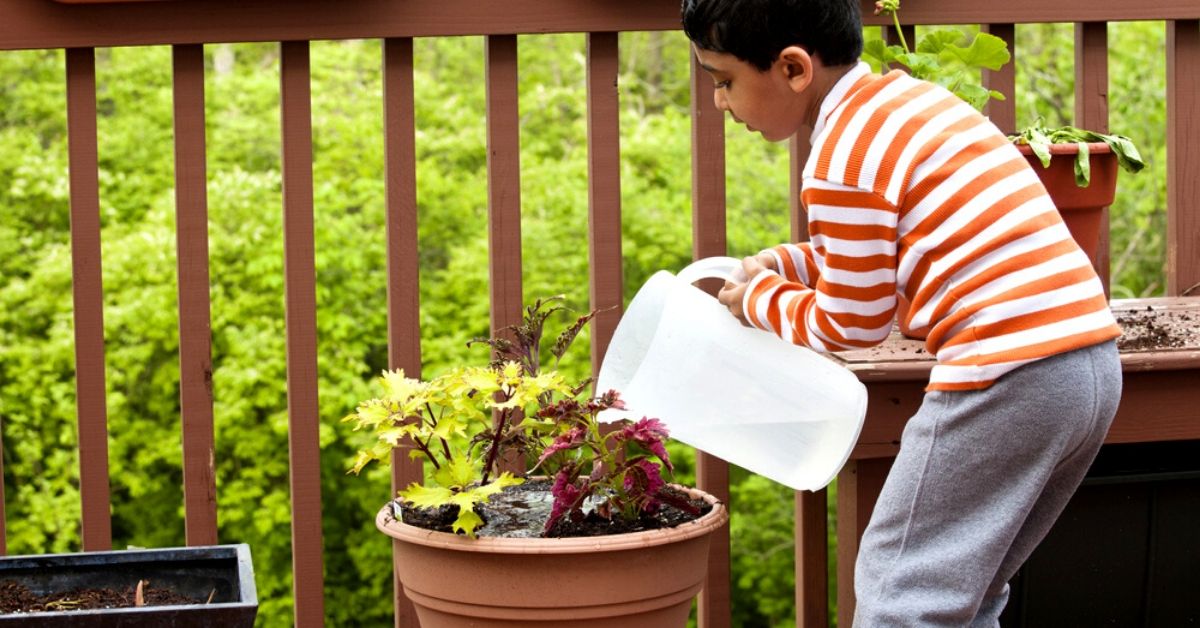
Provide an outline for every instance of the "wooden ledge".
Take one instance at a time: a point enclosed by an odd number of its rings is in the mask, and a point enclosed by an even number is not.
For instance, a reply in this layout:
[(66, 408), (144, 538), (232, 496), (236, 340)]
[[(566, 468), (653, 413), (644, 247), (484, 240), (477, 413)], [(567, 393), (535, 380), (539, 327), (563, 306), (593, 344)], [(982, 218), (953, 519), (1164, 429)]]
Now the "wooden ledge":
[[(1200, 369), (1200, 297), (1163, 297), (1159, 298), (1113, 300), (1110, 307), (1127, 334), (1122, 337), (1121, 362), (1125, 372), (1192, 369)], [(935, 358), (926, 351), (923, 342), (904, 337), (896, 330), (880, 345), (869, 349), (839, 353), (831, 356), (851, 370), (864, 382), (897, 381), (926, 381), (935, 362)], [(1154, 335), (1165, 331), (1180, 341), (1179, 347), (1158, 347)]]

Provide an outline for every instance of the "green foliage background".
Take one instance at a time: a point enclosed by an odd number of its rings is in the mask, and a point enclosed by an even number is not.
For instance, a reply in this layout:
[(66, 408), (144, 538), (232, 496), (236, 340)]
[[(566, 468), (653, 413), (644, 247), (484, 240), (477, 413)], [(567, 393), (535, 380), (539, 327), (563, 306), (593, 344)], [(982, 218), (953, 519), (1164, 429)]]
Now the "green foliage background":
[[(291, 625), (291, 589), (277, 45), (206, 46), (211, 299), (220, 541), (250, 543), (256, 566), (261, 626)], [(114, 547), (183, 545), (170, 49), (156, 48), (98, 49), (97, 66), (107, 388)], [(389, 493), (386, 469), (375, 469), (356, 479), (343, 473), (360, 439), (337, 421), (370, 392), (369, 379), (386, 365), (386, 292), (380, 44), (376, 41), (314, 42), (312, 61), (321, 464), (327, 620), (335, 626), (390, 624), (390, 545), (373, 529), (372, 514)], [(0, 52), (0, 240), (0, 404), (9, 553), (78, 551), (80, 537), (63, 57), (62, 51)], [(422, 354), (425, 375), (483, 355), (465, 342), (488, 331), (485, 130), (482, 38), (446, 38), (415, 41)], [(524, 289), (527, 298), (564, 292), (577, 310), (587, 307), (587, 185), (584, 39), (580, 34), (520, 38), (521, 187)], [(624, 272), (627, 298), (658, 268), (677, 270), (691, 258), (690, 144), (688, 47), (680, 33), (628, 33), (621, 35), (621, 133)], [(1164, 68), (1162, 23), (1110, 25), (1111, 129), (1137, 139), (1149, 166), (1139, 177), (1125, 176), (1112, 211), (1114, 297), (1162, 294), (1165, 221)], [(792, 492), (784, 487), (735, 468), (732, 487), (735, 626), (793, 626)], [(746, 255), (788, 238), (786, 145), (770, 145), (730, 123), (727, 129), (728, 232), (731, 255)], [(1018, 120), (1068, 121), (1073, 108), (1070, 25), (1018, 26)], [(589, 349), (586, 334), (575, 344), (567, 371), (583, 374)], [(690, 451), (677, 445), (681, 481), (691, 481)]]

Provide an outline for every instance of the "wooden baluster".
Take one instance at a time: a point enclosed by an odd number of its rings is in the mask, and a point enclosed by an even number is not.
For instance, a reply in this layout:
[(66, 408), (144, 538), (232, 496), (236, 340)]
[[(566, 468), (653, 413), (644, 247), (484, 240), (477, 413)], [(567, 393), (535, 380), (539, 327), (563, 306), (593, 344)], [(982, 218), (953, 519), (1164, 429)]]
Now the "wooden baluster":
[(206, 177), (204, 55), (203, 44), (173, 46), (175, 155), (180, 381), (186, 540), (188, 545), (214, 545), (218, 542), (214, 439)]
[[(695, 259), (726, 254), (726, 230), (724, 132), (724, 113), (714, 107), (711, 80), (693, 56), (691, 64), (693, 255)], [(699, 606), (699, 627), (704, 628), (729, 628), (731, 620), (731, 579), (729, 525), (712, 535), (708, 571)], [(716, 457), (697, 451), (697, 485), (732, 507), (729, 500), (729, 464)], [(717, 280), (704, 282), (705, 287), (714, 294), (720, 285)]]
[[(402, 369), (408, 378), (421, 378), (419, 307), (418, 210), (417, 206), (413, 58), (413, 42), (411, 38), (384, 39), (383, 75), (387, 229), (388, 364), (391, 369)], [(404, 448), (397, 448), (392, 455), (392, 493), (422, 479), (423, 466), (421, 461), (412, 459)], [(417, 628), (418, 624), (415, 608), (404, 594), (398, 578), (394, 578), (395, 627), (400, 628)]]
[(70, 220), (73, 278), (76, 378), (83, 549), (87, 551), (111, 550), (111, 529), (105, 373), (105, 360), (97, 142), (95, 58), (93, 48), (70, 48), (66, 52), (68, 138), (69, 142)]
[[(7, 555), (6, 530), (5, 501), (3, 475), (3, 456), (0, 454), (0, 556)], [(3, 452), (3, 421), (0, 419), (0, 452)]]
[[(1081, 128), (1104, 133), (1108, 131), (1109, 116), (1108, 107), (1108, 77), (1107, 22), (1085, 22), (1075, 24), (1075, 124)], [(1110, 210), (1105, 206), (1102, 211), (1096, 262), (1096, 271), (1108, 296), (1110, 289)]]
[(295, 625), (304, 628), (324, 625), (324, 615), (318, 394), (314, 230), (312, 170), (312, 140), (309, 42), (289, 41), (281, 43), (281, 101), (285, 275), (290, 479), (292, 503), (292, 525)]
[(1190, 19), (1167, 21), (1167, 196), (1168, 216), (1167, 265), (1168, 295), (1200, 296), (1200, 178), (1196, 176), (1200, 169), (1200, 78), (1195, 69), (1200, 62), (1200, 20)]
[(488, 184), (489, 272), (491, 304), (491, 327), (494, 332), (521, 321), (523, 307), (520, 208), (519, 127), (517, 92), (518, 77), (517, 40), (515, 35), (488, 36), (486, 43), (487, 154)]
[(591, 359), (593, 376), (597, 375), (613, 333), (621, 315), (623, 279), (622, 268), (619, 128), (618, 65), (618, 34), (611, 32), (587, 34), (588, 179), (589, 183), (589, 267), (590, 306), (601, 310), (591, 324)]
[(798, 628), (814, 628), (828, 626), (828, 547), (827, 543), (828, 527), (827, 517), (828, 497), (826, 488), (815, 492), (799, 491), (795, 492), (795, 544), (796, 624)]
[(1014, 59), (997, 71), (983, 70), (982, 83), (984, 87), (1002, 93), (1006, 100), (991, 100), (985, 108), (985, 112), (994, 124), (1004, 133), (1011, 134), (1016, 130), (1016, 103), (1015, 80), (1016, 52), (1015, 25), (1010, 23), (1003, 24), (984, 24), (981, 29), (1005, 41)]
[[(795, 491), (795, 519), (794, 524), (795, 548), (796, 624), (798, 628), (824, 627), (828, 625), (828, 579), (827, 568), (828, 554), (827, 491), (823, 489), (815, 492)], [(792, 241), (799, 242), (809, 239), (806, 213), (800, 198), (803, 170), (811, 150), (809, 131), (806, 127), (789, 141), (790, 158), (789, 179), (790, 184), (789, 201)]]
[[(494, 335), (506, 327), (521, 323), (523, 313), (519, 144), (518, 77), (517, 35), (487, 36), (485, 69), (486, 79), (489, 262), (490, 309), (491, 329)], [(514, 455), (505, 459), (500, 466), (504, 469), (516, 473), (525, 471), (524, 461)], [(498, 419), (499, 411), (493, 414)]]

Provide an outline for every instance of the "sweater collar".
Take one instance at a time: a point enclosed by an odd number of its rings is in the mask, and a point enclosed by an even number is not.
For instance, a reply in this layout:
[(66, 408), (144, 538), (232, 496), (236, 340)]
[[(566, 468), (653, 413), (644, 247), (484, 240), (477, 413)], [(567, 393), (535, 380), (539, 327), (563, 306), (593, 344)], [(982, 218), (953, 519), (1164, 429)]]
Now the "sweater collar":
[(860, 61), (840, 78), (824, 98), (820, 106), (818, 118), (813, 128), (810, 138), (810, 142), (814, 142), (824, 129), (828, 119), (834, 109), (853, 93), (860, 79), (871, 72), (870, 66), (864, 62)]

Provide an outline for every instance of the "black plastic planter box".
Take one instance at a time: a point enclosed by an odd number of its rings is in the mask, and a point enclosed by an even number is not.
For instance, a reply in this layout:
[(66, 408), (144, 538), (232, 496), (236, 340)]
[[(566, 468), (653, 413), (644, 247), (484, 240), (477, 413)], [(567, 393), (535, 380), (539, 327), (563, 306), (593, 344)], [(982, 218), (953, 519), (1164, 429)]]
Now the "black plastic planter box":
[(155, 588), (164, 588), (189, 597), (207, 600), (212, 593), (211, 602), (202, 604), (27, 613), (0, 614), (0, 627), (131, 627), (135, 626), (188, 627), (195, 626), (252, 627), (258, 606), (249, 546), (235, 545), (20, 556), (0, 558), (0, 581), (16, 581), (40, 596), (83, 588), (134, 588), (139, 580), (148, 580)]
[(1000, 623), (1006, 628), (1021, 626), (1200, 626), (1200, 440), (1156, 443), (1108, 445), (1102, 448), (1083, 483), (1041, 545), (1013, 579), (1010, 598)]

